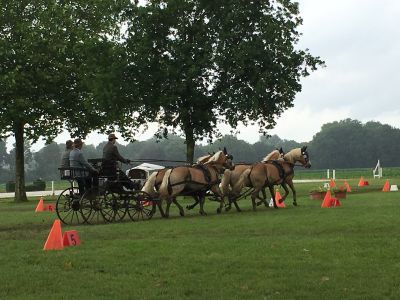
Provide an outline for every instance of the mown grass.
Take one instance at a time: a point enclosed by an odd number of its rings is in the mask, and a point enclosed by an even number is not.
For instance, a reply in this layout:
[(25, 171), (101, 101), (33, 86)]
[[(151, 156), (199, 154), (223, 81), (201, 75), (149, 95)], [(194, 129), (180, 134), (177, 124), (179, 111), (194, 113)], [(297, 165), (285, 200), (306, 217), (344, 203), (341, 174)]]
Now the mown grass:
[[(169, 220), (161, 219), (158, 215), (150, 221), (133, 223), (129, 221), (117, 224), (72, 227), (63, 225), (63, 230), (74, 229), (78, 231), (82, 244), (59, 251), (42, 251), (43, 246), (55, 217), (52, 213), (35, 214), (34, 209), (38, 199), (32, 199), (27, 203), (15, 204), (8, 200), (0, 200), (0, 280), (1, 284), (0, 299), (205, 299), (397, 299), (400, 294), (398, 275), (400, 271), (399, 255), (400, 193), (384, 193), (378, 190), (384, 185), (382, 180), (370, 181), (370, 187), (357, 189), (344, 200), (341, 207), (325, 209), (320, 208), (320, 201), (308, 200), (308, 191), (319, 184), (297, 184), (299, 207), (292, 207), (290, 197), (286, 202), (287, 208), (276, 210), (259, 206), (257, 212), (252, 212), (249, 200), (241, 200), (242, 214), (232, 211), (219, 215), (215, 214), (216, 202), (206, 202), (207, 217), (200, 217), (195, 209), (182, 218), (174, 208)], [(190, 203), (191, 199), (181, 199), (183, 204)], [(354, 179), (349, 182), (354, 187), (358, 180)], [(393, 180), (393, 184), (400, 185), (400, 181)]]

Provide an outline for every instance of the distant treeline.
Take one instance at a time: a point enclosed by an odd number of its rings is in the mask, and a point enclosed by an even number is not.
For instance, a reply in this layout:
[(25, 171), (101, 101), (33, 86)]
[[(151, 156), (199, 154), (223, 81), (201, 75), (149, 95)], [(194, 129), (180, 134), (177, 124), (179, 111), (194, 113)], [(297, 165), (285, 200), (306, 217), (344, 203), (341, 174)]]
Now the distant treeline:
[[(229, 153), (233, 154), (235, 162), (255, 162), (260, 160), (273, 150), (280, 147), (287, 151), (307, 144), (310, 155), (313, 169), (374, 168), (378, 158), (383, 167), (400, 167), (400, 130), (377, 122), (368, 122), (364, 124), (356, 120), (347, 119), (337, 122), (329, 123), (322, 126), (321, 131), (314, 136), (311, 142), (305, 143), (299, 143), (295, 141), (282, 139), (276, 135), (269, 137), (261, 137), (257, 143), (250, 144), (233, 136), (228, 135), (210, 145), (197, 145), (195, 151), (195, 158), (218, 150), (227, 147)], [(186, 147), (184, 143), (184, 139), (177, 136), (169, 136), (169, 138), (158, 141), (155, 139), (118, 146), (120, 152), (123, 156), (132, 160), (145, 159), (167, 160), (164, 162), (153, 162), (162, 165), (177, 165), (173, 161), (184, 161), (186, 156)], [(55, 180), (59, 178), (58, 169), (61, 155), (66, 145), (53, 143), (44, 147), (37, 152), (31, 152), (29, 143), (26, 143), (25, 154), (26, 171), (27, 181), (39, 178), (46, 180)], [(4, 142), (0, 140), (0, 182), (5, 182), (14, 179), (15, 158), (14, 149), (8, 153)], [(105, 141), (96, 146), (86, 144), (83, 149), (86, 158), (101, 158)]]

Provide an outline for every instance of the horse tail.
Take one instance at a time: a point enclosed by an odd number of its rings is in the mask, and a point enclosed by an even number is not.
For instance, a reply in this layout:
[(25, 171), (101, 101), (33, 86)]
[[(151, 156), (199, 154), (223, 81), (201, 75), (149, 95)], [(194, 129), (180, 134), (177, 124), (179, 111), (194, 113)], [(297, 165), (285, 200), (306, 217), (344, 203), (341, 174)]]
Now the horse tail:
[(145, 183), (141, 190), (152, 196), (155, 195), (155, 186), (156, 180), (158, 173), (159, 172), (153, 172), (148, 178)]
[(247, 184), (249, 180), (249, 176), (251, 171), (251, 168), (248, 168), (250, 169), (246, 169), (240, 176), (239, 179), (233, 187), (232, 189), (232, 193), (237, 196), (239, 195), (241, 191)]
[(226, 196), (229, 194), (230, 190), (229, 186), (230, 184), (231, 179), (232, 171), (227, 169), (227, 170), (224, 171), (224, 174), (222, 180), (220, 184), (220, 188), (223, 195)]
[(170, 181), (170, 175), (173, 169), (168, 169), (170, 170), (167, 170), (164, 176), (161, 184), (159, 189), (160, 195), (160, 197), (166, 197), (171, 195), (172, 191)]

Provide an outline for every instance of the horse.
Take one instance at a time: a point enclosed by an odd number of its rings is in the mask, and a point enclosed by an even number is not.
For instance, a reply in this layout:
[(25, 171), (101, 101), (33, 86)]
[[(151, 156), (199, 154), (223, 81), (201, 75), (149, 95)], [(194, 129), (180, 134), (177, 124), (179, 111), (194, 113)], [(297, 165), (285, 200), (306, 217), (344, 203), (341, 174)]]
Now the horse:
[[(166, 172), (172, 168), (165, 168), (153, 173), (149, 176), (141, 190), (141, 191), (145, 192), (151, 196), (153, 198), (158, 198), (159, 196), (159, 189)], [(203, 164), (209, 160), (214, 154), (209, 154), (202, 156), (197, 159), (196, 164)], [(199, 201), (197, 195), (192, 195), (196, 202), (193, 206), (195, 206)], [(180, 205), (176, 202), (176, 199), (171, 200), (178, 206)], [(183, 215), (184, 217), (184, 212), (180, 211), (182, 217)], [(191, 209), (190, 206), (187, 206), (188, 209)]]
[[(165, 217), (169, 217), (169, 207), (174, 198), (180, 195), (191, 195), (196, 194), (199, 198), (200, 207), (199, 212), (202, 215), (206, 215), (204, 208), (203, 209), (206, 191), (210, 190), (221, 198), (220, 206), (217, 210), (218, 213), (222, 210), (223, 200), (222, 194), (219, 188), (219, 173), (225, 169), (233, 169), (234, 165), (232, 161), (232, 155), (228, 154), (226, 148), (223, 149), (225, 150), (216, 152), (211, 158), (202, 165), (198, 166), (183, 166), (174, 168), (167, 171), (164, 177), (159, 190), (161, 200), (167, 200), (167, 204), (165, 213)], [(176, 202), (181, 214), (183, 214), (183, 208)]]
[(232, 189), (232, 195), (230, 201), (235, 201), (241, 190), (244, 186), (253, 187), (254, 189), (251, 194), (253, 210), (256, 210), (256, 204), (255, 199), (259, 199), (267, 206), (266, 200), (259, 197), (259, 191), (268, 186), (270, 192), (273, 200), (274, 207), (278, 208), (275, 201), (275, 195), (273, 189), (273, 185), (282, 185), (285, 191), (285, 193), (280, 202), (284, 202), (289, 193), (286, 183), (291, 188), (293, 195), (293, 205), (297, 207), (296, 195), (296, 191), (293, 184), (294, 171), (294, 167), (298, 161), (304, 168), (310, 168), (311, 166), (309, 155), (307, 151), (307, 146), (304, 147), (293, 149), (284, 155), (283, 160), (261, 162), (254, 164), (248, 169), (243, 172), (239, 180)]
[[(230, 169), (225, 170), (220, 186), (223, 196), (227, 196), (229, 200), (229, 196), (234, 185), (238, 182), (240, 177), (244, 171), (251, 168), (252, 164), (235, 164), (234, 170), (228, 170)], [(266, 162), (272, 160), (283, 159), (284, 153), (282, 147), (279, 149), (277, 149), (271, 152), (265, 157), (262, 160), (262, 162)], [(229, 202), (225, 210), (231, 210), (231, 202)], [(266, 197), (265, 188), (261, 190), (263, 195), (264, 200)], [(233, 202), (238, 212), (240, 210), (236, 201)]]

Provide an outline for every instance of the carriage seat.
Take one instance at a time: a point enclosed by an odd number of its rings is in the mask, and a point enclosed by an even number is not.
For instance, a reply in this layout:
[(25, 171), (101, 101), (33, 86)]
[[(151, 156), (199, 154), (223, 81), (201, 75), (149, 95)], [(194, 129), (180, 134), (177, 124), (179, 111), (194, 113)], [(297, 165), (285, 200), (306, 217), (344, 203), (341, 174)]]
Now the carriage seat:
[(70, 167), (62, 167), (57, 169), (60, 171), (60, 176), (61, 180), (73, 180), (77, 177), (76, 175), (78, 172), (79, 170), (79, 174), (82, 171), (87, 171), (86, 168)]

